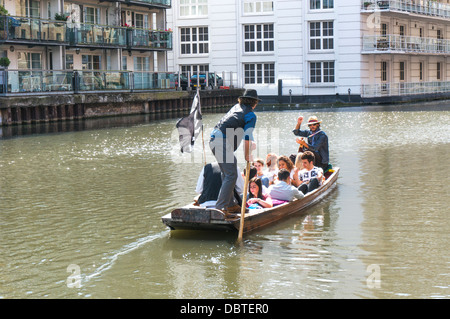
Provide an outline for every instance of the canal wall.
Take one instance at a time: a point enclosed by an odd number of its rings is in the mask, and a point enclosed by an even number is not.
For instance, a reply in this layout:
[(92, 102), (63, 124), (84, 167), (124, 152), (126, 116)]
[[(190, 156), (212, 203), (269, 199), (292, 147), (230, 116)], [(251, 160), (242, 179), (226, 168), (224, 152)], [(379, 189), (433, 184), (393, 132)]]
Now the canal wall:
[[(129, 93), (103, 92), (76, 94), (37, 95), (0, 97), (0, 126), (34, 123), (40, 123), (78, 119), (137, 114), (155, 114), (169, 112), (184, 112), (189, 113), (195, 91), (166, 91), (162, 92), (137, 92)], [(206, 110), (230, 106), (236, 103), (238, 97), (244, 93), (242, 89), (204, 90), (200, 92), (202, 109)]]

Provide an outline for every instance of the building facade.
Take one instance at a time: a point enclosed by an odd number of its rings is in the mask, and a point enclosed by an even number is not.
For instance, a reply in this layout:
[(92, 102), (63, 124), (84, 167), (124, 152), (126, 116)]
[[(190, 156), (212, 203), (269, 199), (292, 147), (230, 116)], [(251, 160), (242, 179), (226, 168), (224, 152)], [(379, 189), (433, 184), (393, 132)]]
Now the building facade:
[(450, 93), (450, 0), (372, 0), (368, 1), (354, 0), (339, 1), (329, 0), (280, 0), (276, 1), (256, 0), (173, 0), (172, 8), (167, 11), (167, 19), (174, 31), (174, 49), (169, 54), (168, 68), (172, 71), (193, 74), (200, 72), (215, 72), (229, 77), (235, 86), (256, 88), (260, 95), (277, 98), (291, 96), (310, 100), (374, 98)]
[(89, 0), (0, 0), (0, 61), (3, 66), (0, 73), (0, 94), (26, 94), (65, 93), (89, 91), (148, 89), (156, 87), (167, 87), (171, 85), (164, 76), (154, 75), (159, 72), (163, 74), (167, 71), (167, 52), (172, 49), (172, 31), (167, 27), (166, 10), (172, 5), (170, 0), (124, 0), (111, 1)]

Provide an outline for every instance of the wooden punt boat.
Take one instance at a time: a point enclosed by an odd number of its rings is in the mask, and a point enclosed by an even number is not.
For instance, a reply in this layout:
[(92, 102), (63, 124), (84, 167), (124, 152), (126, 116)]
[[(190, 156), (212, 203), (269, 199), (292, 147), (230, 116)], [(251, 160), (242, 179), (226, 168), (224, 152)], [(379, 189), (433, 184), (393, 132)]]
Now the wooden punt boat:
[[(243, 232), (246, 233), (258, 228), (277, 222), (292, 214), (301, 212), (318, 202), (331, 192), (335, 185), (339, 174), (339, 168), (334, 168), (334, 171), (319, 188), (310, 193), (307, 193), (303, 199), (297, 200), (270, 208), (262, 209), (251, 209), (245, 213), (244, 227)], [(214, 209), (204, 208), (191, 204), (184, 207), (175, 209), (170, 213), (162, 217), (162, 222), (173, 230), (183, 229), (188, 230), (206, 230), (229, 231), (238, 231), (240, 226), (240, 219), (232, 221), (226, 220), (224, 215), (220, 210)]]

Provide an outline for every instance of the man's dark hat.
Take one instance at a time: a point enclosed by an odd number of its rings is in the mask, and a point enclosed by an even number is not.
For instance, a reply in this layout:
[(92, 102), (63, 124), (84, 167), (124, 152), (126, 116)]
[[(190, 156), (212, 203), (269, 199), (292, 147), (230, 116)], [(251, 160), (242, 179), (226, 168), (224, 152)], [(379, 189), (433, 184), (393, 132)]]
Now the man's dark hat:
[(240, 98), (248, 98), (257, 99), (255, 100), (262, 101), (258, 97), (257, 91), (253, 89), (246, 89), (244, 93)]

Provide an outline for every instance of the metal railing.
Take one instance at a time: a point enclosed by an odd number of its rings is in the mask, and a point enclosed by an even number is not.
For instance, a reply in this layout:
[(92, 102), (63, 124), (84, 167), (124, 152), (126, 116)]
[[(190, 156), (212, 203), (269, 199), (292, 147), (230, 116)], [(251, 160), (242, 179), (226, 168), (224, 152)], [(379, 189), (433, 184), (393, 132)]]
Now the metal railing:
[(376, 0), (362, 0), (362, 10), (372, 11), (377, 10), (396, 11), (401, 12), (412, 13), (442, 18), (450, 18), (450, 5), (430, 0), (426, 1), (422, 1), (414, 0), (416, 1), (406, 0), (386, 0), (382, 1)]
[[(106, 91), (124, 91), (129, 92), (150, 90), (172, 90), (189, 87), (195, 89), (195, 84), (189, 81), (185, 83), (180, 82), (181, 74), (166, 72), (136, 71), (83, 70), (22, 70), (0, 69), (0, 95), (16, 94), (39, 94), (52, 92), (61, 94), (70, 93)], [(223, 88), (227, 88), (233, 86), (235, 73), (227, 72), (223, 72), (219, 82), (213, 83)], [(212, 86), (202, 86), (202, 89), (212, 88)]]
[(67, 42), (66, 36), (67, 32), (67, 23), (64, 21), (56, 21), (25, 17), (0, 16), (0, 40), (20, 40), (25, 41), (48, 42), (52, 42), (50, 41), (61, 43)]
[(64, 21), (57, 21), (34, 18), (4, 16), (0, 16), (0, 41), (35, 42), (41, 42), (59, 44), (65, 44), (87, 46), (94, 46), (127, 47), (130, 49), (134, 47), (152, 49), (172, 49), (172, 31), (144, 29), (129, 27), (93, 24)]
[(167, 8), (171, 7), (171, 0), (122, 0), (120, 1), (129, 2), (141, 2), (152, 5), (167, 7)]
[(392, 51), (408, 53), (445, 54), (450, 54), (450, 40), (441, 39), (394, 35), (367, 35), (363, 37), (363, 53)]
[(429, 94), (450, 93), (450, 81), (433, 81), (429, 82), (407, 82), (387, 83), (383, 83), (362, 85), (361, 93), (362, 97), (372, 97), (395, 96), (409, 95), (420, 94)]

